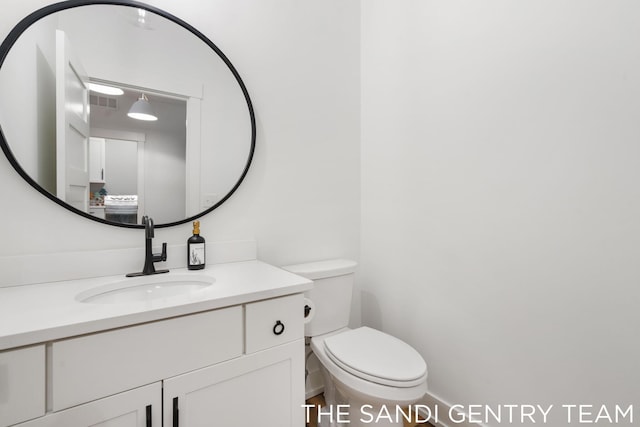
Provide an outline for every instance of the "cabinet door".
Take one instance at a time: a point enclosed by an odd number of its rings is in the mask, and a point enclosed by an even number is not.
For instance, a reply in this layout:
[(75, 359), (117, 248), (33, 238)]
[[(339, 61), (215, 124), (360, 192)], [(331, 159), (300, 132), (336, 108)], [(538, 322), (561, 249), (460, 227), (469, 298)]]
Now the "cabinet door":
[(90, 182), (101, 183), (105, 183), (105, 150), (106, 144), (105, 139), (92, 137), (91, 136), (89, 146), (89, 172)]
[(45, 364), (45, 345), (39, 345), (20, 349), (0, 352), (0, 427), (8, 426), (23, 421), (45, 415)]
[(58, 412), (51, 413), (45, 416), (16, 426), (23, 427), (150, 427), (161, 427), (161, 399), (162, 389), (161, 382), (149, 385)]
[(164, 385), (164, 427), (246, 427), (252, 425), (259, 425), (265, 427), (299, 427), (304, 425), (304, 340), (301, 339), (236, 359), (165, 380)]

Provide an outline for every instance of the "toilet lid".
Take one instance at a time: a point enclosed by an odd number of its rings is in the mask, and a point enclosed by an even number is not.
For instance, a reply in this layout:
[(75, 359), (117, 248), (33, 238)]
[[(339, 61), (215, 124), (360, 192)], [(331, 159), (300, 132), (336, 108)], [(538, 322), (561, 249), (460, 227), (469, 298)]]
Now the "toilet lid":
[(426, 379), (427, 369), (425, 361), (415, 349), (399, 339), (377, 330), (366, 327), (362, 327), (331, 336), (324, 340), (324, 347), (329, 358), (343, 369), (363, 379), (381, 384), (399, 387), (409, 387), (417, 385)]

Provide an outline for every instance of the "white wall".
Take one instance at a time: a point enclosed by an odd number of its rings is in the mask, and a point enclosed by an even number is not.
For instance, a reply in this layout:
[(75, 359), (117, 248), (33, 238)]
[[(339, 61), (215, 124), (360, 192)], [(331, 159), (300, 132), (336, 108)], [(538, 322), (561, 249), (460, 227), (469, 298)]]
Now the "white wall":
[[(217, 43), (238, 69), (249, 90), (256, 110), (258, 130), (256, 151), (252, 167), (242, 186), (224, 205), (202, 219), (201, 233), (209, 241), (257, 239), (259, 258), (277, 265), (334, 257), (358, 257), (359, 231), (359, 30), (352, 25), (359, 23), (359, 2), (336, 0), (300, 3), (296, 0), (223, 0), (211, 1), (187, 0), (179, 2), (164, 0), (151, 2), (189, 22)], [(76, 275), (72, 253), (106, 249), (140, 248), (140, 259), (131, 261), (141, 267), (143, 256), (143, 232), (104, 225), (75, 216), (48, 200), (22, 181), (2, 155), (0, 161), (0, 196), (11, 203), (2, 203), (0, 214), (0, 259), (30, 254), (69, 253), (68, 276)], [(0, 23), (0, 37), (4, 37), (20, 18), (48, 2), (44, 0), (29, 0), (4, 5)], [(191, 233), (191, 224), (155, 231), (156, 243), (184, 244)], [(100, 268), (115, 273), (125, 272), (128, 267), (104, 265)], [(0, 271), (0, 285), (4, 273)]]
[(112, 174), (106, 175), (107, 181), (107, 187), (112, 195), (129, 195), (138, 194), (137, 182), (138, 180), (138, 142), (128, 140), (110, 139), (106, 139), (105, 144), (105, 163), (104, 167), (107, 172), (111, 170)]
[[(368, 0), (362, 2), (362, 253), (363, 321), (400, 336), (416, 347), (428, 360), (430, 392), (450, 403), (472, 404), (546, 403), (637, 404), (639, 347), (635, 332), (640, 321), (640, 268), (640, 185), (640, 43), (640, 3), (620, 0), (606, 2), (578, 0), (554, 1), (401, 1)], [(566, 425), (560, 417), (548, 425)]]
[(186, 214), (184, 193), (185, 185), (185, 146), (184, 133), (174, 132), (160, 132), (151, 130), (146, 133), (147, 140), (144, 144), (144, 162), (145, 204), (144, 209), (146, 214), (150, 216), (159, 223), (166, 223), (174, 221), (178, 218), (185, 218)]

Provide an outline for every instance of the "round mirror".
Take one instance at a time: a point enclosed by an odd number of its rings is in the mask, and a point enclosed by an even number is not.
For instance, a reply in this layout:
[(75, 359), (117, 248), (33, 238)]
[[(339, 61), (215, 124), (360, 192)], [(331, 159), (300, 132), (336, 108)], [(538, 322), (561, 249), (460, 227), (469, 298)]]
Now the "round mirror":
[(12, 165), (23, 178), (44, 195), (72, 212), (94, 220), (123, 227), (139, 228), (143, 215), (152, 217), (158, 228), (188, 222), (216, 208), (231, 196), (245, 177), (253, 156), (256, 132), (254, 112), (247, 90), (238, 73), (227, 58), (208, 38), (185, 22), (155, 7), (125, 0), (74, 0), (51, 5), (29, 15), (16, 26), (0, 46), (0, 145)]

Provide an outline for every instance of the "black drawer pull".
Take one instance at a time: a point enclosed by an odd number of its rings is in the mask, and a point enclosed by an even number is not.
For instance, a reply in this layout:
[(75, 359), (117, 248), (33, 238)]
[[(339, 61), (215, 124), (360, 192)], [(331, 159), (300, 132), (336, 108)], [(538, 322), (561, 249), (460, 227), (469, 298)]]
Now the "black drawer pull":
[(146, 408), (146, 427), (152, 427), (152, 405), (147, 405)]
[(173, 426), (171, 427), (179, 427), (179, 414), (178, 401), (178, 397), (174, 397), (173, 400)]
[(280, 335), (284, 332), (285, 328), (285, 325), (279, 320), (277, 320), (276, 323), (273, 328), (273, 333), (276, 335)]

